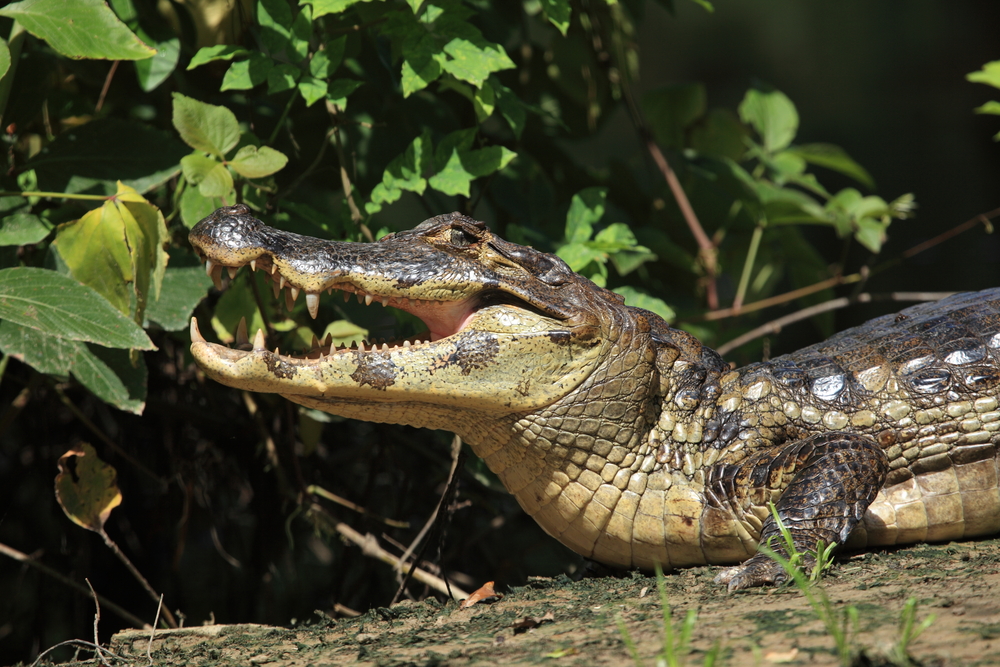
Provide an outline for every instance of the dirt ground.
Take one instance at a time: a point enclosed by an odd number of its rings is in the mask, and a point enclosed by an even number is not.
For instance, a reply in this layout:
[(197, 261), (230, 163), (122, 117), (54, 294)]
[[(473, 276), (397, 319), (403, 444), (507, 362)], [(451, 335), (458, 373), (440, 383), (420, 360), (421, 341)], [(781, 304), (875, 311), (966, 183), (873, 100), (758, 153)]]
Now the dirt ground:
[[(199, 627), (156, 633), (150, 652), (155, 665), (266, 665), (278, 667), (358, 665), (383, 667), (465, 665), (635, 665), (616, 622), (621, 618), (636, 644), (642, 662), (654, 665), (662, 646), (662, 614), (655, 578), (629, 574), (618, 578), (591, 578), (576, 582), (564, 578), (532, 580), (527, 586), (508, 590), (500, 601), (460, 609), (456, 603), (404, 602), (389, 608), (379, 608), (353, 619), (326, 619), (305, 627), (283, 628), (249, 625)], [(1000, 665), (1000, 539), (976, 542), (915, 546), (890, 552), (862, 554), (841, 558), (822, 586), (841, 614), (850, 606), (857, 608), (858, 632), (849, 639), (857, 665), (893, 664), (884, 659), (899, 638), (899, 614), (908, 597), (918, 600), (917, 621), (935, 614), (933, 624), (909, 647), (913, 665)], [(680, 664), (701, 665), (716, 642), (722, 647), (716, 665), (837, 665), (834, 641), (798, 589), (787, 587), (729, 594), (711, 581), (718, 568), (701, 567), (668, 574), (665, 582), (676, 625), (691, 608), (698, 614), (692, 637), (693, 650)], [(111, 650), (129, 664), (147, 664), (148, 631), (125, 631), (113, 637)]]

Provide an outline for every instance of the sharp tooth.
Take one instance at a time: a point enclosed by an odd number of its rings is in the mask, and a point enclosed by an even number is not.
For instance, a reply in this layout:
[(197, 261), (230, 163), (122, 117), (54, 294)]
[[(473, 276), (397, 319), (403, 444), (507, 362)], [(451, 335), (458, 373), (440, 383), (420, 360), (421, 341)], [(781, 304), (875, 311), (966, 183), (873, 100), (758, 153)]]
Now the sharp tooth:
[(264, 336), (262, 329), (259, 328), (255, 336), (253, 343), (253, 347), (254, 351), (266, 351), (266, 344)]
[(387, 306), (389, 302), (389, 298), (387, 297), (383, 297), (381, 300), (381, 305), (382, 303), (383, 307)]
[(403, 342), (403, 346), (404, 348), (408, 348), (412, 345), (411, 344), (409, 340), (404, 340)]
[(345, 291), (344, 293), (343, 291), (343, 299), (345, 303), (348, 302), (350, 295), (350, 293)]
[(313, 333), (311, 345), (311, 348), (315, 350), (321, 346), (321, 344), (315, 333)]
[[(331, 333), (328, 333), (326, 337), (323, 340), (323, 344), (326, 346), (332, 346), (333, 342), (333, 338)], [(341, 348), (344, 346), (340, 346)]]
[(370, 294), (366, 294), (365, 297), (365, 305), (370, 305), (372, 302), (374, 297)]
[(254, 259), (250, 261), (250, 264), (252, 271), (256, 271), (256, 259)]
[(274, 350), (274, 355), (276, 356), (280, 356), (280, 351), (278, 347), (277, 346)]
[(358, 348), (360, 352), (366, 352), (365, 341), (362, 341), (358, 344)]
[(389, 349), (389, 347), (387, 343), (383, 343), (381, 347), (382, 351), (388, 351)]
[(193, 343), (205, 343), (207, 342), (200, 332), (196, 318), (192, 316), (190, 326), (190, 337)]
[(281, 291), (281, 289), (277, 281), (273, 281), (272, 284), (272, 289), (275, 300), (276, 299), (278, 298)]
[(212, 269), (211, 277), (216, 288), (220, 290), (223, 289), (222, 276), (223, 268), (221, 265), (217, 265)]
[(238, 267), (227, 267), (230, 279), (234, 279), (238, 271)]
[(292, 286), (294, 287), (290, 287), (290, 290), (292, 295), (293, 301), (296, 300), (300, 292), (299, 288)]
[(295, 301), (295, 297), (293, 295), (291, 290), (285, 292), (285, 302), (286, 308), (289, 312), (293, 309)]
[(210, 278), (212, 275), (215, 264), (208, 258), (205, 263), (205, 269), (206, 273)]
[(270, 268), (270, 271), (272, 275), (276, 273), (277, 272), (277, 268), (276, 264), (273, 264), (273, 262)]
[(364, 297), (363, 293), (357, 291), (356, 295), (358, 303), (363, 303), (364, 301)]
[(316, 319), (318, 315), (319, 303), (319, 295), (315, 293), (306, 293), (306, 300), (308, 311), (312, 319)]
[(238, 348), (249, 344), (249, 340), (247, 330), (247, 323), (245, 317), (242, 317), (238, 325), (236, 333), (236, 341)]
[(282, 274), (279, 279), (279, 286), (280, 288), (284, 288), (286, 283), (285, 278)]

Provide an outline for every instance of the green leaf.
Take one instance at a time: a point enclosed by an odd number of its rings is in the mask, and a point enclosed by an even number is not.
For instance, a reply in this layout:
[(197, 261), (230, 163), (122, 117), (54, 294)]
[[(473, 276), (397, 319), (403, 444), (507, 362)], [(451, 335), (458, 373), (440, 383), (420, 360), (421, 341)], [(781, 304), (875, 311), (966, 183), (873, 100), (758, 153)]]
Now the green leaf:
[(0, 77), (3, 77), (9, 69), (11, 64), (11, 56), (8, 45), (4, 40), (0, 39)]
[(298, 85), (298, 89), (305, 102), (307, 107), (322, 99), (327, 95), (328, 89), (327, 81), (309, 76), (305, 76)]
[(186, 181), (192, 185), (196, 185), (206, 178), (213, 169), (221, 163), (219, 161), (200, 152), (196, 152), (181, 159), (182, 172)]
[(142, 124), (114, 119), (99, 119), (60, 133), (55, 140), (23, 167), (34, 171), (38, 179), (38, 187), (45, 190), (65, 193), (94, 192), (111, 196), (117, 191), (117, 180), (143, 193), (165, 182), (178, 173), (180, 159), (190, 151), (171, 134)]
[(158, 300), (150, 302), (146, 310), (147, 321), (154, 322), (167, 331), (179, 331), (188, 327), (193, 310), (206, 295), (213, 284), (201, 266), (167, 268), (163, 278), (162, 289)]
[(183, 224), (189, 229), (194, 227), (198, 222), (208, 216), (218, 208), (224, 205), (221, 198), (207, 197), (201, 194), (197, 187), (186, 187), (181, 195), (179, 208)]
[(94, 290), (69, 277), (50, 270), (25, 267), (18, 267), (0, 270), (0, 318), (63, 339), (93, 342), (107, 347), (149, 350), (156, 348), (137, 324), (117, 310)]
[(154, 44), (157, 52), (152, 58), (136, 61), (135, 67), (138, 81), (144, 92), (149, 92), (155, 89), (167, 79), (173, 72), (178, 64), (180, 53), (180, 40), (168, 30), (168, 36), (161, 40), (156, 40), (140, 27), (137, 32), (138, 36), (146, 42)]
[(202, 47), (194, 56), (186, 69), (191, 70), (197, 67), (210, 62), (222, 60), (231, 60), (236, 57), (248, 56), (251, 52), (243, 47), (235, 45), (223, 44), (213, 46)]
[(55, 242), (61, 256), (74, 278), (96, 290), (123, 314), (130, 314), (134, 303), (134, 318), (137, 323), (143, 322), (147, 299), (157, 295), (166, 263), (166, 254), (161, 247), (167, 240), (166, 229), (161, 213), (133, 190), (122, 186), (117, 196), (75, 221), (61, 225), (58, 229)]
[(24, 211), (15, 211), (0, 219), (0, 246), (19, 246), (37, 243), (47, 237), (52, 227), (37, 216)]
[(527, 112), (523, 101), (508, 88), (499, 83), (494, 76), (490, 81), (495, 94), (500, 112), (511, 128), (516, 138), (520, 138), (526, 124), (526, 118)]
[(210, 153), (224, 160), (225, 154), (238, 144), (240, 137), (240, 129), (235, 115), (228, 108), (203, 103), (178, 93), (173, 93), (173, 124), (180, 134), (183, 141), (193, 148)]
[[(301, 61), (307, 55), (310, 22), (308, 13), (304, 16), (300, 11), (299, 17), (293, 18), (289, 4), (286, 0), (257, 0), (257, 21), (261, 29), (259, 34), (264, 53), (260, 54), (269, 60), (274, 59), (296, 63)], [(308, 7), (303, 10), (308, 12)]]
[(230, 194), (233, 190), (234, 185), (232, 176), (226, 166), (220, 163), (207, 173), (203, 179), (198, 185), (199, 192), (205, 197), (218, 197), (228, 201), (231, 200)]
[(262, 53), (252, 52), (248, 59), (234, 62), (226, 72), (220, 90), (248, 90), (267, 81), (269, 72), (275, 63), (270, 57)]
[(1000, 60), (985, 63), (981, 70), (967, 74), (966, 77), (968, 81), (986, 84), (1000, 89)]
[(272, 174), (283, 168), (288, 163), (288, 158), (282, 153), (265, 145), (259, 148), (248, 145), (241, 148), (229, 163), (230, 167), (242, 176), (249, 178), (261, 178)]
[(472, 41), (462, 38), (456, 38), (444, 45), (444, 51), (452, 58), (443, 62), (443, 68), (457, 78), (468, 82), (480, 88), (492, 72), (509, 69), (513, 69), (515, 65), (501, 45), (487, 43), (483, 40)]
[(269, 96), (294, 88), (297, 84), (302, 74), (299, 68), (291, 64), (283, 63), (275, 66), (267, 74), (268, 91)]
[(1000, 101), (989, 101), (984, 104), (974, 109), (974, 113), (1000, 115)]
[(353, 5), (363, 2), (370, 2), (374, 0), (306, 0), (313, 8), (313, 17), (314, 19), (327, 14), (341, 13)]
[(685, 133), (688, 128), (706, 113), (707, 99), (704, 86), (698, 82), (691, 84), (672, 84), (646, 93), (642, 99), (642, 110), (656, 139), (662, 146), (677, 149), (685, 147)]
[(363, 85), (363, 82), (349, 79), (339, 79), (329, 83), (326, 95), (330, 102), (342, 109), (346, 109), (347, 103), (347, 97), (357, 89)]
[(843, 149), (831, 144), (815, 143), (789, 147), (786, 152), (797, 155), (812, 164), (833, 170), (852, 178), (870, 189), (874, 189), (875, 184), (869, 173), (849, 156)]
[(675, 318), (675, 313), (671, 307), (666, 304), (663, 300), (652, 296), (636, 288), (629, 286), (623, 286), (613, 289), (614, 292), (625, 297), (625, 301), (626, 305), (644, 309), (653, 312), (669, 322)]
[(445, 55), (441, 53), (433, 36), (429, 34), (423, 34), (415, 44), (404, 47), (403, 53), (404, 59), (401, 75), (401, 81), (404, 98), (422, 89), (441, 76), (443, 71), (442, 65), (446, 59)]
[(593, 225), (599, 222), (605, 212), (607, 193), (607, 188), (592, 187), (582, 190), (573, 196), (566, 219), (565, 236), (567, 243), (571, 244), (582, 243), (590, 239), (593, 232)]
[(325, 43), (322, 49), (316, 52), (309, 64), (311, 74), (315, 77), (323, 79), (331, 77), (339, 67), (343, 59), (347, 39), (345, 35), (336, 39), (331, 40)]
[(799, 121), (795, 106), (787, 96), (776, 90), (763, 90), (755, 88), (748, 90), (739, 107), (739, 113), (742, 120), (752, 126), (762, 138), (764, 149), (771, 154), (788, 146), (796, 135)]
[[(603, 264), (607, 259), (606, 253), (596, 249), (587, 244), (581, 243), (568, 243), (557, 248), (556, 254), (566, 262), (573, 271), (582, 273), (587, 266), (593, 262), (599, 264)], [(588, 274), (588, 277), (593, 280), (593, 276)]]
[(77, 59), (140, 60), (154, 56), (156, 51), (141, 41), (114, 13), (103, 0), (23, 0), (0, 9), (0, 15), (16, 20), (31, 34), (46, 41), (51, 47), (64, 56)]
[(369, 203), (366, 204), (366, 211), (371, 215), (381, 210), (383, 204), (393, 203), (400, 198), (403, 190), (410, 191), (422, 196), (428, 182), (423, 178), (423, 174), (430, 170), (432, 161), (432, 142), (429, 130), (425, 130), (421, 136), (414, 140), (403, 153), (392, 160), (384, 171), (382, 181), (372, 191)]
[(570, 22), (572, 10), (569, 0), (541, 0), (541, 6), (547, 18), (559, 31), (565, 38)]
[(473, 95), (473, 104), (477, 117), (477, 121), (481, 123), (492, 115), (496, 105), (496, 96), (493, 87), (488, 80), (481, 88), (476, 89)]
[[(144, 407), (146, 376), (145, 362), (139, 357), (139, 368), (131, 368), (126, 352), (90, 346), (83, 342), (68, 340), (47, 335), (37, 330), (8, 321), (1, 321), (0, 326), (0, 350), (30, 365), (40, 372), (65, 377), (70, 374), (99, 398), (117, 408), (141, 415)], [(113, 361), (112, 366), (94, 352)]]
[(495, 172), (503, 168), (517, 155), (505, 147), (493, 146), (477, 150), (454, 147), (444, 166), (428, 180), (429, 185), (434, 189), (449, 195), (470, 195), (470, 185), (472, 180)]

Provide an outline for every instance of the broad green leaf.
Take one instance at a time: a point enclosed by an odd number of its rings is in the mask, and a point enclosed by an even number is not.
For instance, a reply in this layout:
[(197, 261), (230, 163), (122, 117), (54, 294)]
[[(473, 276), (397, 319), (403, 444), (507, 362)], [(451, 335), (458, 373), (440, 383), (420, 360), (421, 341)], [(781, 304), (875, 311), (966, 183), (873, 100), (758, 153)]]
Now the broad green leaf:
[(572, 10), (569, 0), (541, 0), (541, 6), (547, 18), (559, 31), (565, 38), (570, 22)]
[(1000, 101), (989, 101), (984, 104), (974, 109), (974, 113), (985, 114), (1000, 115)]
[(15, 211), (0, 218), (0, 246), (19, 246), (37, 243), (44, 239), (50, 233), (52, 226), (36, 216), (25, 211)]
[(180, 134), (183, 141), (193, 148), (215, 155), (221, 159), (237, 144), (240, 138), (240, 129), (235, 115), (228, 108), (203, 103), (178, 93), (173, 93), (173, 124)]
[(967, 74), (966, 77), (968, 81), (973, 82), (986, 84), (1000, 89), (1000, 60), (985, 63), (981, 70)]
[(154, 45), (157, 52), (152, 58), (136, 61), (135, 67), (138, 80), (143, 91), (149, 92), (155, 89), (171, 75), (178, 64), (180, 53), (180, 40), (167, 29), (167, 36), (160, 40), (155, 39), (140, 27), (137, 31), (138, 36), (146, 42)]
[(470, 196), (470, 185), (472, 180), (495, 172), (503, 168), (517, 155), (505, 147), (493, 146), (476, 150), (454, 148), (444, 167), (428, 180), (429, 185), (436, 190), (451, 195)]
[(582, 243), (590, 239), (593, 232), (593, 225), (600, 221), (605, 211), (607, 192), (606, 188), (593, 187), (582, 190), (573, 196), (566, 219), (565, 236), (567, 243), (572, 244)]
[[(557, 248), (556, 254), (566, 262), (573, 271), (582, 272), (586, 266), (592, 262), (602, 264), (606, 261), (607, 257), (605, 253), (595, 249), (584, 243), (568, 243)], [(592, 280), (592, 276), (588, 275)]]
[(323, 15), (341, 13), (353, 5), (363, 2), (370, 2), (373, 0), (302, 0), (299, 4), (310, 4), (313, 8), (313, 19), (318, 18)]
[(329, 83), (326, 96), (333, 104), (342, 109), (346, 109), (347, 103), (347, 97), (363, 84), (362, 82), (350, 79), (339, 79)]
[(242, 176), (249, 178), (261, 178), (272, 174), (283, 168), (288, 163), (288, 158), (282, 153), (267, 146), (257, 147), (248, 145), (241, 148), (229, 163), (230, 167)]
[(114, 13), (103, 0), (23, 0), (0, 9), (0, 15), (16, 20), (31, 34), (46, 41), (51, 47), (64, 56), (77, 59), (140, 60), (154, 56), (156, 51), (141, 41)]
[(50, 270), (25, 267), (16, 267), (0, 270), (0, 318), (34, 329), (58, 338), (91, 342), (108, 347), (150, 350), (155, 348), (147, 336), (135, 322), (123, 315), (94, 290), (69, 277)]
[(305, 76), (298, 85), (298, 89), (305, 102), (307, 107), (311, 106), (316, 102), (327, 96), (328, 89), (328, 85), (325, 80), (316, 78), (311, 76)]
[(845, 151), (837, 146), (830, 144), (815, 143), (789, 147), (786, 152), (797, 155), (810, 163), (833, 170), (852, 178), (869, 188), (873, 189), (875, 184), (869, 173), (849, 156)]
[(366, 210), (370, 215), (381, 210), (382, 205), (394, 202), (400, 198), (403, 190), (412, 191), (419, 195), (423, 194), (427, 184), (422, 175), (431, 169), (432, 157), (432, 142), (430, 132), (426, 129), (421, 136), (414, 140), (404, 153), (393, 159), (384, 172), (382, 181), (373, 189), (370, 202), (366, 204)]
[[(274, 59), (296, 63), (302, 60), (308, 53), (308, 28), (310, 24), (308, 13), (303, 17), (301, 13), (294, 20), (289, 3), (285, 0), (258, 0), (256, 4), (258, 25), (260, 25), (260, 39), (264, 52), (263, 56), (269, 60)], [(304, 26), (300, 18), (305, 20)]]
[(197, 187), (186, 187), (180, 197), (180, 211), (182, 222), (188, 229), (192, 228), (199, 222), (224, 204), (221, 198), (203, 196)]
[(515, 68), (515, 65), (501, 45), (488, 43), (477, 39), (478, 43), (462, 38), (455, 38), (444, 46), (444, 50), (451, 58), (443, 63), (443, 68), (457, 78), (471, 83), (480, 88), (492, 72)]
[(181, 331), (189, 326), (191, 314), (200, 301), (206, 296), (213, 283), (201, 266), (167, 268), (163, 280), (160, 296), (158, 300), (149, 302), (146, 312), (147, 322), (154, 322), (167, 331)]
[(626, 305), (644, 309), (653, 312), (669, 322), (673, 320), (675, 316), (674, 310), (662, 300), (652, 296), (636, 288), (629, 286), (622, 286), (612, 290), (616, 293), (624, 296)]
[(202, 47), (194, 56), (186, 69), (191, 70), (199, 66), (210, 62), (222, 60), (231, 60), (236, 57), (248, 56), (251, 52), (243, 47), (235, 45), (223, 44), (213, 46)]
[(857, 229), (854, 235), (856, 240), (872, 252), (877, 253), (885, 242), (887, 238), (886, 231), (888, 224), (882, 221), (867, 217), (861, 217), (856, 222)]
[(494, 91), (500, 112), (511, 128), (516, 138), (520, 138), (525, 126), (527, 113), (523, 101), (509, 89), (501, 84), (494, 77), (490, 82)]
[(704, 86), (698, 82), (692, 84), (672, 84), (646, 93), (642, 99), (643, 113), (656, 139), (662, 146), (677, 149), (685, 147), (685, 130), (706, 113), (707, 98)]
[(496, 98), (494, 89), (488, 80), (481, 88), (476, 89), (473, 95), (473, 102), (478, 121), (481, 123), (491, 116), (496, 106)]
[(38, 188), (48, 191), (71, 193), (88, 192), (114, 196), (118, 180), (140, 192), (146, 192), (160, 185), (178, 173), (180, 159), (190, 151), (172, 134), (142, 124), (114, 119), (99, 119), (60, 133), (57, 138), (24, 166), (36, 173)]
[(232, 175), (224, 164), (217, 164), (213, 169), (208, 172), (198, 185), (198, 190), (205, 197), (218, 197), (228, 201), (234, 185)]
[[(59, 473), (55, 479), (55, 493), (58, 502), (68, 517), (79, 526), (100, 534), (104, 534), (104, 525), (112, 510), (122, 502), (122, 496), (117, 484), (117, 473), (113, 466), (104, 462), (98, 457), (94, 448), (87, 443), (82, 443), (69, 450), (58, 459)], [(71, 468), (68, 462), (69, 458), (76, 458), (75, 465)]]
[(181, 159), (182, 172), (186, 181), (193, 185), (199, 184), (220, 162), (212, 157), (207, 156), (200, 152), (196, 152)]
[(267, 81), (269, 73), (274, 64), (273, 60), (267, 55), (253, 51), (247, 60), (236, 61), (228, 69), (223, 79), (220, 90), (248, 90)]
[(325, 79), (331, 77), (339, 67), (343, 59), (347, 39), (345, 35), (336, 39), (331, 40), (325, 43), (321, 49), (315, 53), (309, 64), (310, 72), (314, 77)]
[(124, 314), (129, 314), (134, 303), (134, 318), (138, 324), (144, 322), (144, 312), (148, 297), (157, 295), (166, 263), (166, 254), (162, 247), (167, 240), (162, 214), (133, 190), (122, 185), (116, 198), (105, 202), (100, 208), (92, 210), (76, 221), (60, 225), (55, 239), (60, 255), (74, 277), (81, 282), (93, 288)]
[(275, 66), (269, 71), (267, 76), (268, 88), (268, 94), (273, 95), (294, 88), (298, 82), (302, 74), (299, 68), (291, 64), (283, 63)]
[(405, 45), (403, 51), (404, 61), (402, 66), (401, 81), (404, 98), (422, 89), (440, 77), (444, 70), (442, 66), (447, 58), (440, 50), (432, 34), (423, 34), (415, 44)]
[(0, 39), (0, 77), (3, 77), (9, 69), (11, 64), (11, 55), (7, 44), (4, 40)]
[(742, 120), (752, 126), (761, 136), (765, 151), (774, 153), (788, 146), (797, 134), (799, 120), (795, 106), (787, 96), (776, 90), (762, 90), (754, 88), (748, 90), (739, 107), (739, 113)]
[(636, 247), (636, 239), (634, 233), (626, 224), (618, 222), (610, 225), (601, 230), (594, 238), (595, 246), (599, 247), (603, 246), (611, 250), (622, 249), (630, 249)]

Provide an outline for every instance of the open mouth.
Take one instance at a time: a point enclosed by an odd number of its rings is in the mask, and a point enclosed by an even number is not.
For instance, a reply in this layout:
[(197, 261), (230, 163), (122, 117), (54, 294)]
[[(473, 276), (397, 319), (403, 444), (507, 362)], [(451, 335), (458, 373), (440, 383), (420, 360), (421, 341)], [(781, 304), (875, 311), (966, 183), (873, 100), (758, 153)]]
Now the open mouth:
[[(361, 303), (368, 305), (377, 303), (413, 314), (423, 322), (428, 331), (403, 339), (380, 339), (334, 345), (331, 334), (321, 341), (314, 334), (311, 348), (304, 352), (287, 356), (300, 359), (320, 359), (326, 356), (351, 351), (390, 351), (396, 349), (405, 349), (437, 342), (458, 333), (474, 319), (478, 311), (496, 300), (482, 294), (451, 301), (382, 295), (367, 291), (351, 281), (349, 277), (331, 275), (324, 284), (314, 286), (315, 292), (296, 285), (284, 275), (268, 255), (264, 254), (244, 265), (256, 272), (262, 272), (266, 282), (270, 284), (275, 299), (283, 298), (287, 309), (291, 311), (300, 295), (304, 294), (307, 309), (313, 320), (318, 317), (321, 293), (342, 292), (345, 303), (353, 296)], [(246, 351), (267, 351), (265, 332), (259, 328), (251, 340), (247, 330), (246, 320), (242, 317), (235, 334), (235, 348)], [(223, 288), (224, 273), (233, 280), (242, 266), (227, 266), (205, 258), (205, 271), (219, 289)], [(193, 342), (207, 342), (200, 333), (196, 322), (192, 317), (191, 334)]]

